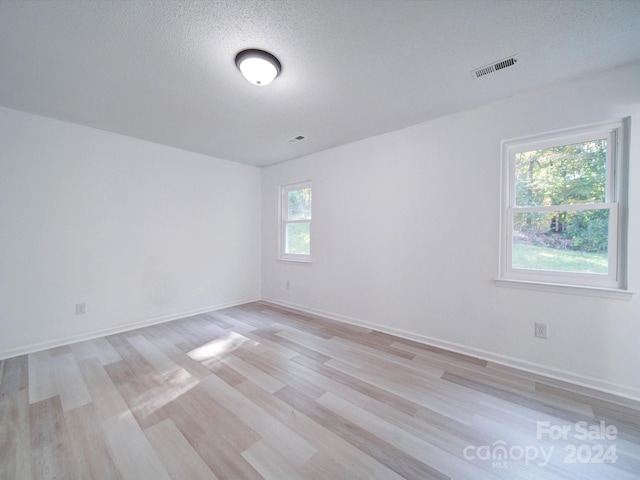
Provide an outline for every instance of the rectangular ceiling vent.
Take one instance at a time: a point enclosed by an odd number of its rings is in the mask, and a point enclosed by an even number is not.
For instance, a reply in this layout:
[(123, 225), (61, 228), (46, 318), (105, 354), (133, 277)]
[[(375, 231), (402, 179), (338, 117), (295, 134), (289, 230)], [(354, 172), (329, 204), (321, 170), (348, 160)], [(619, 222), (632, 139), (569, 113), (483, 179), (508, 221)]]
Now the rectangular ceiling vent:
[(515, 65), (517, 62), (517, 55), (513, 55), (513, 56), (506, 58), (485, 66), (476, 69), (471, 72), (472, 77), (476, 79), (498, 71), (511, 66)]
[(288, 140), (288, 142), (294, 144), (292, 143), (297, 143), (301, 141), (305, 140), (306, 137), (302, 136), (303, 135), (299, 135), (297, 136), (292, 138)]

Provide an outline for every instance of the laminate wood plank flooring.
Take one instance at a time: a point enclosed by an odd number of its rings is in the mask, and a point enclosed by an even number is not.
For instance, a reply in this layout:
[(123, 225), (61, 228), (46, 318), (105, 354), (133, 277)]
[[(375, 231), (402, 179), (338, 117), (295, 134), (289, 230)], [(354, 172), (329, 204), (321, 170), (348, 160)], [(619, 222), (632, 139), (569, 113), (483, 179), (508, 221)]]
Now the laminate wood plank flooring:
[(0, 480), (89, 479), (101, 480), (380, 479), (640, 479), (640, 402), (514, 369), (358, 326), (352, 326), (262, 302), (256, 302), (0, 361)]

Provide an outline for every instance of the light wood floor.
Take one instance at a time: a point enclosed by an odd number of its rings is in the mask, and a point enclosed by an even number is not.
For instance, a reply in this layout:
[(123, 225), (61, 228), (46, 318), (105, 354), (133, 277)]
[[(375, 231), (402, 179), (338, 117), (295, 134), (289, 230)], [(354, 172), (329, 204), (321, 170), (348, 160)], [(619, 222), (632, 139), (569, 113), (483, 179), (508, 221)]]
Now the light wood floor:
[[(5, 479), (130, 479), (135, 480), (188, 479), (429, 479), (540, 478), (593, 479), (640, 478), (640, 404), (376, 332), (255, 303), (6, 360), (0, 362), (0, 478)], [(551, 438), (564, 428), (565, 438)], [(591, 432), (591, 439), (582, 439), (584, 431)]]

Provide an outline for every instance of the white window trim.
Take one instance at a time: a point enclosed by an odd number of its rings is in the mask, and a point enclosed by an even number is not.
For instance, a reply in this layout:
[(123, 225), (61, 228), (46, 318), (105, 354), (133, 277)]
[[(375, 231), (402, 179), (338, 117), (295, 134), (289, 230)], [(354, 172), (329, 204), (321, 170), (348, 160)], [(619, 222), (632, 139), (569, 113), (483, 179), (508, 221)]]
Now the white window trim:
[[(627, 290), (626, 277), (627, 198), (629, 118), (622, 120), (521, 138), (502, 141), (501, 198), (500, 248), (500, 261), (499, 276), (495, 284), (501, 286), (613, 298), (631, 299), (634, 293)], [(610, 212), (609, 237), (610, 241), (609, 256), (608, 275), (542, 271), (511, 268), (512, 222), (514, 212), (553, 210), (592, 210), (607, 208)], [(576, 143), (603, 137), (608, 139), (607, 148), (607, 189), (605, 203), (556, 206), (548, 207), (515, 207), (515, 153)]]
[[(278, 252), (278, 261), (289, 263), (312, 264), (312, 258), (311, 254), (293, 254), (285, 252), (286, 238), (286, 228), (287, 224), (296, 223), (309, 223), (311, 234), (313, 230), (312, 226), (313, 214), (313, 199), (312, 202), (312, 207), (311, 219), (287, 221), (288, 196), (288, 192), (305, 188), (311, 188), (313, 193), (312, 182), (309, 180), (306, 181), (279, 186), (279, 219)], [(310, 252), (312, 252), (313, 240), (311, 238)]]

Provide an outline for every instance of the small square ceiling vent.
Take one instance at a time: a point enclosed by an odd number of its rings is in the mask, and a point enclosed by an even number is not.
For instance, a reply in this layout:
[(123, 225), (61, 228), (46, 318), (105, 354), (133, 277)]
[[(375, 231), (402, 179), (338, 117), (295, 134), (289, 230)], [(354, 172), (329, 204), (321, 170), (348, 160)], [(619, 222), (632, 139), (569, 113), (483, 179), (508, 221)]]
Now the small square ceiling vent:
[(517, 63), (517, 54), (509, 57), (479, 68), (472, 71), (471, 74), (474, 79), (475, 79), (494, 73), (498, 71), (512, 66)]
[(300, 135), (293, 137), (288, 140), (289, 143), (297, 143), (301, 141), (305, 140), (306, 137), (302, 136), (303, 135)]

